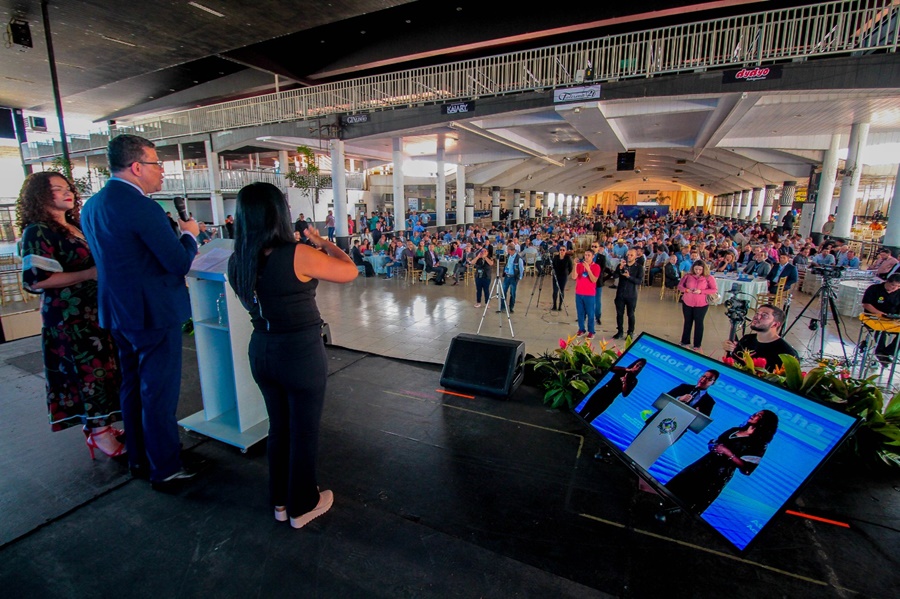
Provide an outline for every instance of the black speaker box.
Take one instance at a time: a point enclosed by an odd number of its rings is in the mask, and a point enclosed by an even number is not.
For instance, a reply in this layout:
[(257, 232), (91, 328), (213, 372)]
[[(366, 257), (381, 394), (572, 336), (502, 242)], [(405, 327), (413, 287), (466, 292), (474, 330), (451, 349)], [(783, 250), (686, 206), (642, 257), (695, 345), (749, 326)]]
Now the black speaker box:
[(474, 393), (499, 397), (509, 397), (518, 387), (524, 378), (524, 342), (470, 334), (459, 334), (451, 342), (440, 380), (441, 385), (447, 388), (469, 391)]
[(634, 170), (635, 166), (636, 152), (632, 151), (628, 152), (622, 152), (617, 154), (617, 171), (629, 171)]

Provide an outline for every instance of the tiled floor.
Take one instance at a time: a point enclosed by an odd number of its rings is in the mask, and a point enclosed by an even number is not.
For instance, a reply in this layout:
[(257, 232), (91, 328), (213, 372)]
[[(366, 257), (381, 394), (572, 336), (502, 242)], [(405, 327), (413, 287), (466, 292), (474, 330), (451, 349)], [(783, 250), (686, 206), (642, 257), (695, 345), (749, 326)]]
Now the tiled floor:
[[(481, 335), (511, 338), (507, 317), (496, 314), (497, 300), (493, 301), (486, 314), (484, 308), (475, 308), (475, 285), (444, 286), (409, 284), (402, 280), (384, 280), (380, 278), (360, 278), (347, 285), (321, 283), (318, 289), (318, 304), (324, 318), (331, 327), (333, 342), (337, 345), (387, 356), (442, 364), (452, 338), (459, 333), (476, 333), (484, 313)], [(545, 279), (543, 289), (538, 289), (535, 277), (526, 277), (519, 285), (512, 323), (516, 338), (525, 342), (527, 353), (536, 354), (558, 347), (559, 339), (576, 334), (577, 320), (574, 304), (574, 289), (568, 289), (567, 312), (551, 312), (550, 281)], [(636, 312), (636, 332), (648, 332), (675, 343), (679, 343), (683, 321), (680, 306), (670, 299), (660, 300), (658, 287), (642, 289)], [(716, 358), (722, 355), (721, 343), (728, 337), (729, 323), (723, 306), (713, 306), (706, 316), (703, 352)], [(820, 340), (808, 328), (809, 318), (804, 318), (792, 328), (786, 338), (809, 363), (810, 347), (817, 352)], [(603, 324), (597, 327), (597, 338), (609, 340), (615, 332), (614, 290), (607, 287), (603, 293)], [(859, 323), (857, 319), (844, 318), (850, 358), (859, 333)], [(829, 355), (841, 354), (835, 328), (829, 323), (826, 351)], [(799, 293), (794, 296), (793, 309), (788, 318), (789, 324), (809, 300), (809, 296)], [(810, 307), (805, 316), (815, 316), (818, 312), (817, 302)]]

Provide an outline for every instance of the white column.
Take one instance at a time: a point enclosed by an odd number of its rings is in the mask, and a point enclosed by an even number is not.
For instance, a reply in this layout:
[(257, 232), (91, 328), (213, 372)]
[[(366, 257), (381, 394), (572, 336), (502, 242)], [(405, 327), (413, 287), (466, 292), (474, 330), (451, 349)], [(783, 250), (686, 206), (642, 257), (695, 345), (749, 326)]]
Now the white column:
[[(348, 223), (348, 202), (346, 186), (346, 177), (343, 170), (344, 158), (344, 141), (332, 138), (329, 142), (330, 155), (332, 166), (332, 183), (334, 210), (333, 214), (335, 221), (335, 235), (339, 238), (349, 236)], [(288, 169), (286, 161), (281, 163), (284, 170)]]
[(894, 184), (894, 191), (891, 202), (888, 208), (888, 219), (882, 244), (887, 246), (894, 247), (900, 246), (900, 166), (898, 169)]
[(467, 224), (472, 221), (466, 220), (465, 210), (466, 198), (465, 166), (458, 163), (456, 173), (456, 225)]
[[(285, 150), (280, 150), (278, 153), (279, 171), (282, 175), (287, 172), (289, 168), (288, 161), (288, 152)], [(343, 160), (339, 165), (339, 169), (339, 170), (344, 171)], [(338, 168), (335, 167), (335, 163), (332, 163), (332, 173), (334, 173)]]
[(742, 209), (740, 217), (741, 220), (747, 221), (751, 219), (752, 201), (752, 190), (748, 189), (746, 190), (742, 190), (741, 194), (742, 198)]
[(491, 218), (492, 222), (496, 222), (500, 220), (500, 186), (492, 186), (492, 216)]
[(519, 220), (521, 216), (520, 210), (521, 194), (521, 190), (517, 189), (513, 189), (513, 196), (512, 219), (515, 220)]
[(848, 149), (848, 154), (841, 184), (839, 204), (838, 205), (833, 235), (839, 237), (846, 237), (850, 235), (858, 188), (862, 169), (861, 156), (866, 144), (869, 131), (870, 123), (857, 123), (852, 125)]
[(530, 219), (534, 219), (536, 217), (537, 191), (529, 191), (529, 207), (528, 214)]
[(567, 193), (564, 197), (565, 205), (564, 209), (564, 213), (566, 216), (570, 216), (572, 212), (572, 208), (573, 196)]
[(751, 213), (750, 220), (754, 221), (759, 213), (761, 221), (761, 215), (765, 199), (762, 188), (753, 188), (752, 193), (753, 194), (752, 199)]
[(402, 152), (402, 138), (392, 138), (393, 177), (394, 220), (396, 231), (405, 231), (406, 223), (406, 206), (404, 184), (404, 176), (402, 171), (404, 158)]
[(792, 210), (792, 206), (796, 195), (796, 181), (785, 181), (783, 184), (780, 200), (779, 219), (778, 217), (779, 226), (783, 225), (785, 215)]
[(730, 193), (725, 195), (725, 212), (724, 214), (725, 218), (731, 218), (734, 210), (734, 194)]
[(474, 223), (474, 210), (475, 198), (474, 200), (475, 191), (473, 183), (465, 183), (465, 224), (470, 224)]
[(446, 225), (446, 181), (444, 155), (444, 134), (438, 135), (438, 143), (436, 157), (437, 172), (436, 177), (436, 225), (442, 227)]
[(204, 144), (208, 169), (208, 177), (210, 192), (211, 211), (213, 218), (213, 224), (218, 225), (223, 224), (225, 218), (223, 197), (221, 191), (221, 183), (218, 157), (218, 153), (212, 151), (212, 145), (209, 140), (205, 140)]
[(775, 192), (778, 186), (772, 185), (765, 185), (765, 197), (761, 220), (761, 224), (770, 224), (775, 200)]
[(823, 157), (822, 170), (817, 193), (815, 214), (811, 229), (813, 233), (821, 233), (822, 228), (827, 221), (827, 217), (831, 214), (834, 190), (836, 181), (838, 162), (838, 156), (841, 134), (833, 134), (830, 146)]

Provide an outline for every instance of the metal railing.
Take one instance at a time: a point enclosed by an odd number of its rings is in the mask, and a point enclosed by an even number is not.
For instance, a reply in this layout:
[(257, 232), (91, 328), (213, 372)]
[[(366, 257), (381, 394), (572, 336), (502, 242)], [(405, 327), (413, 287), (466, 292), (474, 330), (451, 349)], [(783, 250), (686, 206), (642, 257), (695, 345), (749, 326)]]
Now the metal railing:
[[(900, 0), (844, 0), (651, 29), (494, 56), (353, 79), (222, 103), (119, 124), (115, 133), (133, 133), (155, 140), (340, 114), (549, 89), (587, 83), (727, 67), (757, 65), (768, 62), (832, 55), (897, 50)], [(73, 152), (106, 147), (108, 132), (84, 136), (71, 136)], [(37, 142), (22, 149), (27, 160), (61, 154), (60, 142)]]
[[(266, 182), (274, 185), (286, 193), (291, 184), (284, 175), (273, 171), (241, 170), (226, 169), (220, 171), (220, 191), (228, 193), (236, 192), (248, 184), (256, 182)], [(184, 170), (183, 173), (169, 174), (165, 175), (160, 193), (171, 195), (206, 194), (210, 193), (209, 172), (206, 168)], [(363, 173), (354, 172), (346, 174), (346, 189), (355, 190), (364, 189), (365, 177)], [(318, 188), (323, 189), (330, 189), (332, 185), (332, 177), (330, 173), (323, 173), (318, 176)], [(105, 179), (101, 179), (100, 187), (105, 183)]]

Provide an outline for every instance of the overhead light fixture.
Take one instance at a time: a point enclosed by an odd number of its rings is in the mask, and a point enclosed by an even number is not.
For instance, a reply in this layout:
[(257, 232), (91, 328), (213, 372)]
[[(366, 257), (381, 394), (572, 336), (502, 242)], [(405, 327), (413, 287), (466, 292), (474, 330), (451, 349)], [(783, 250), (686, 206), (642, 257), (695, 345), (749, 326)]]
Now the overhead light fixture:
[(136, 44), (131, 43), (126, 41), (100, 34), (100, 36), (102, 39), (116, 43), (130, 47), (137, 47)]
[(197, 2), (192, 1), (187, 3), (188, 5), (213, 15), (217, 17), (224, 18), (225, 16), (224, 14), (214, 10), (201, 4)]
[(553, 159), (546, 155), (506, 139), (500, 136), (475, 126), (461, 123), (454, 122), (449, 124), (452, 129), (460, 129), (494, 142), (543, 160), (558, 167), (563, 167), (564, 164)]

